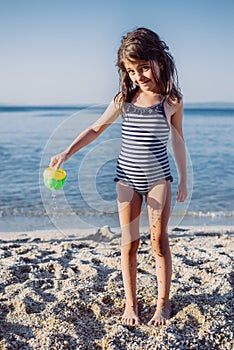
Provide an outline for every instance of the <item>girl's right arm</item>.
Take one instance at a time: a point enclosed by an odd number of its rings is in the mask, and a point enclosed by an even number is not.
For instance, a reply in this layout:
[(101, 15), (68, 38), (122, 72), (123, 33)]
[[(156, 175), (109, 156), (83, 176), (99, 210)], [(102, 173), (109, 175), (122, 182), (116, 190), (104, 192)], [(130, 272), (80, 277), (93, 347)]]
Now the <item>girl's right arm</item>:
[(53, 167), (56, 169), (60, 168), (62, 164), (66, 161), (75, 153), (93, 141), (109, 126), (114, 122), (121, 113), (120, 109), (119, 104), (112, 101), (107, 108), (100, 118), (93, 124), (82, 132), (72, 143), (65, 151), (52, 157), (50, 163), (49, 167)]

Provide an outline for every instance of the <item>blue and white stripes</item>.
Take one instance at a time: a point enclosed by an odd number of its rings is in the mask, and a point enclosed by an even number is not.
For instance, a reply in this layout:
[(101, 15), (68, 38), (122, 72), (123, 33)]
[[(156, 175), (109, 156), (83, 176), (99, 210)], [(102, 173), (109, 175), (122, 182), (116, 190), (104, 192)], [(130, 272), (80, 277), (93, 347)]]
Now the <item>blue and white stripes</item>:
[(136, 191), (141, 194), (147, 194), (150, 188), (158, 181), (162, 179), (172, 180), (167, 152), (167, 146), (170, 128), (164, 110), (163, 101), (158, 104), (151, 107), (141, 107), (131, 104), (126, 104), (122, 125), (122, 145), (117, 164), (117, 176), (115, 181), (123, 181), (131, 186)]

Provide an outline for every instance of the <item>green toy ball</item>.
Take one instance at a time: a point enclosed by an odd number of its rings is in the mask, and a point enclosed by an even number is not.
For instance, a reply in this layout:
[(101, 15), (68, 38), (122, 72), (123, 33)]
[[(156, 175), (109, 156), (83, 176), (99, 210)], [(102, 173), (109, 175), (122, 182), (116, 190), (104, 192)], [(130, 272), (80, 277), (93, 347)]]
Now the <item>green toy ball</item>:
[(56, 169), (50, 168), (50, 167), (46, 169), (45, 170), (43, 174), (45, 186), (50, 189), (54, 190), (58, 190), (62, 188), (65, 182), (66, 178), (66, 172), (62, 168)]

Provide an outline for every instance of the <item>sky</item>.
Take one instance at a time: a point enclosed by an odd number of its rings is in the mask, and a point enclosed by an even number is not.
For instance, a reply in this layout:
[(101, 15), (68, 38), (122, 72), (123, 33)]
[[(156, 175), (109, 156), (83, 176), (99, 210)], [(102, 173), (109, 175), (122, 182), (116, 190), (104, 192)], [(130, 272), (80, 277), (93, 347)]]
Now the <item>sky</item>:
[(97, 0), (0, 0), (0, 104), (35, 105), (71, 105), (108, 103), (119, 90), (119, 81), (116, 63), (117, 52), (122, 35), (138, 27), (146, 27), (157, 32), (168, 45), (176, 63), (179, 79), (185, 102), (234, 102), (234, 0), (228, 0), (148, 0)]

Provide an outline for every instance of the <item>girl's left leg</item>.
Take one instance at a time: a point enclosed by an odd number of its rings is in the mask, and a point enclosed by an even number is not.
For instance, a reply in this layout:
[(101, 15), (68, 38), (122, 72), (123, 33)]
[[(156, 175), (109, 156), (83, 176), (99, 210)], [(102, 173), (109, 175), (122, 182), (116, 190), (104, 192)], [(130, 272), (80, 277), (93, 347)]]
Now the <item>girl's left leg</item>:
[(171, 281), (172, 264), (167, 229), (170, 214), (171, 196), (171, 185), (169, 181), (162, 180), (155, 185), (149, 192), (147, 196), (147, 205), (149, 217), (151, 237), (151, 242), (156, 261), (156, 272), (158, 287), (158, 295), (156, 311), (152, 319), (149, 321), (148, 325), (160, 326), (165, 324), (170, 317), (171, 311), (169, 296)]

